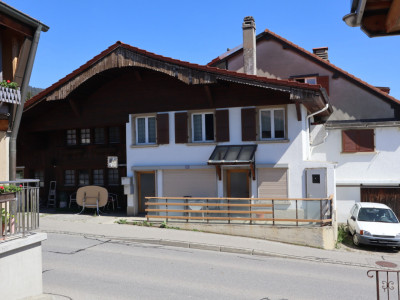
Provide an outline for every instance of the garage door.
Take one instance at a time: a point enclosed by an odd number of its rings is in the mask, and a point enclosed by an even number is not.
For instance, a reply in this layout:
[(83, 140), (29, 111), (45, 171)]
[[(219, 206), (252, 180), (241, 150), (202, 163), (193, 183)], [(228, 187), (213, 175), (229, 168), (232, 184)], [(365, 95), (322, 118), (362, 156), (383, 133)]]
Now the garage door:
[(216, 173), (215, 169), (203, 169), (199, 170), (163, 170), (163, 197), (180, 197), (184, 196), (199, 197), (217, 197), (217, 180)]
[(374, 202), (386, 204), (388, 206), (394, 211), (397, 217), (400, 217), (400, 188), (381, 187), (377, 188), (377, 187), (366, 188), (362, 187), (361, 190), (361, 202)]
[(288, 198), (287, 175), (287, 168), (258, 168), (258, 198)]

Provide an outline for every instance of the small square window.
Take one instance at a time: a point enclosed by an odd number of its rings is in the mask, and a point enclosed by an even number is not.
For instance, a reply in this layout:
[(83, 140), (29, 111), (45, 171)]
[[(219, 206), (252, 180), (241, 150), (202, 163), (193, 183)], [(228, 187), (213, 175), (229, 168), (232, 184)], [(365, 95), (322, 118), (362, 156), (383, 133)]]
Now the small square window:
[(74, 186), (75, 184), (75, 171), (73, 170), (65, 170), (64, 179), (64, 185), (69, 186)]
[(100, 185), (100, 186), (104, 185), (104, 174), (102, 169), (97, 169), (99, 170), (93, 170), (93, 184), (96, 185)]
[(66, 137), (67, 141), (67, 145), (76, 145), (77, 143), (76, 134), (76, 130), (74, 129), (70, 130), (67, 130), (67, 135)]
[(192, 114), (192, 141), (195, 142), (201, 142), (214, 141), (215, 137), (214, 136), (214, 114), (212, 113), (196, 113)]
[(90, 129), (81, 129), (80, 134), (81, 145), (82, 144), (90, 144)]
[(94, 131), (94, 143), (97, 144), (104, 144), (105, 142), (105, 132), (104, 128), (95, 128)]
[(40, 180), (39, 185), (40, 187), (44, 187), (44, 171), (42, 170), (37, 170), (39, 171), (34, 171), (34, 179), (38, 179)]
[(119, 176), (118, 169), (108, 169), (108, 184), (111, 185), (119, 185)]
[(79, 184), (80, 186), (84, 186), (89, 185), (89, 172), (85, 170), (81, 170), (80, 172), (79, 170)]

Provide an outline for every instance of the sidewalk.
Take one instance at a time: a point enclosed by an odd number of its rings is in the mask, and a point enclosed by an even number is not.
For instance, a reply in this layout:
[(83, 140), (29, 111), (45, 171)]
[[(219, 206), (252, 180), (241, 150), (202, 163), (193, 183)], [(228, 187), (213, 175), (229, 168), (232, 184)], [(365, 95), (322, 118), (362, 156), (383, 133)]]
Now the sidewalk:
[(371, 248), (357, 249), (343, 246), (339, 249), (331, 250), (326, 250), (257, 239), (192, 231), (139, 226), (124, 224), (115, 224), (116, 220), (125, 219), (129, 222), (136, 221), (140, 222), (146, 220), (143, 218), (65, 214), (40, 214), (40, 231), (48, 233), (55, 233), (94, 236), (100, 238), (130, 241), (131, 242), (157, 244), (162, 245), (225, 252), (253, 255), (271, 256), (312, 261), (326, 263), (348, 265), (376, 269), (383, 269), (377, 262), (395, 263), (394, 269), (400, 269), (400, 253), (387, 249), (376, 249)]

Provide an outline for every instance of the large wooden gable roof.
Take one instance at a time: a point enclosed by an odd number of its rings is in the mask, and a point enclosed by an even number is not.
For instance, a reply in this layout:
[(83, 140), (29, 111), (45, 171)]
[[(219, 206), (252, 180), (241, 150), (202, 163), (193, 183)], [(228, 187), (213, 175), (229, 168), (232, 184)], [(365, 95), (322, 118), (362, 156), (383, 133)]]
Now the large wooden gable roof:
[(118, 41), (113, 45), (96, 56), (77, 69), (26, 102), (25, 107), (26, 111), (44, 101), (53, 101), (65, 99), (78, 87), (95, 75), (107, 70), (130, 67), (134, 67), (143, 68), (163, 73), (175, 78), (189, 85), (205, 85), (215, 83), (219, 81), (225, 81), (232, 82), (248, 86), (252, 86), (281, 91), (290, 94), (290, 99), (300, 102), (305, 101), (310, 111), (322, 108), (329, 100), (324, 90), (318, 85), (311, 85), (294, 81), (273, 79), (229, 71), (213, 67), (194, 64), (162, 56), (122, 43)]
[[(332, 71), (337, 75), (342, 76), (355, 83), (384, 100), (390, 103), (400, 104), (399, 100), (391, 96), (387, 93), (376, 87), (362, 80), (340, 68), (326, 60), (321, 58), (317, 55), (310, 52), (286, 39), (271, 31), (265, 28), (264, 32), (257, 35), (256, 40), (259, 41), (271, 38), (280, 43), (286, 47), (291, 49), (295, 51), (306, 58), (311, 60)], [(239, 45), (209, 62), (206, 66), (216, 66), (229, 58), (240, 54), (241, 55), (243, 51), (243, 46)]]

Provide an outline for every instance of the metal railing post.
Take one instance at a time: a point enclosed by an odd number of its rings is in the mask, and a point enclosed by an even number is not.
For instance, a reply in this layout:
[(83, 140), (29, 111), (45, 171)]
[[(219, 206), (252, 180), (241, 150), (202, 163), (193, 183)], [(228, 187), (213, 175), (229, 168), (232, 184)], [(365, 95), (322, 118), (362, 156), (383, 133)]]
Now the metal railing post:
[(273, 225), (275, 225), (275, 210), (274, 201), (272, 198), (272, 211)]
[(231, 220), (230, 211), (230, 205), (229, 207), (230, 203), (229, 198), (227, 198), (228, 210), (228, 224), (230, 224), (230, 218)]
[(322, 200), (323, 199), (319, 200), (320, 204), (320, 222), (321, 220), (320, 224), (322, 225), (320, 225), (322, 228), (323, 224), (323, 221), (322, 223), (323, 218), (322, 213)]
[(298, 226), (298, 199), (295, 200), (296, 208), (296, 226)]

